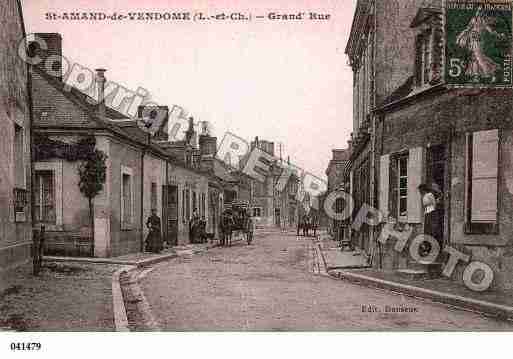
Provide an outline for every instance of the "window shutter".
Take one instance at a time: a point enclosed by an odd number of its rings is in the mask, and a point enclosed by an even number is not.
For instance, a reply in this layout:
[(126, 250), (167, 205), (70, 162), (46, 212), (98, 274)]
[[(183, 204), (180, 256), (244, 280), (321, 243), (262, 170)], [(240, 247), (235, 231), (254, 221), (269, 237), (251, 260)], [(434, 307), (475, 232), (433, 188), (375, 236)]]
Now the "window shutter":
[(471, 216), (471, 222), (484, 223), (496, 222), (497, 218), (497, 195), (498, 173), (498, 147), (499, 143), (498, 130), (492, 130), (473, 133), (472, 163), (472, 193)]
[(408, 192), (407, 203), (408, 223), (421, 223), (422, 213), (422, 207), (421, 198), (417, 188), (422, 182), (422, 174), (423, 148), (421, 147), (411, 148), (409, 152), (408, 165)]
[(390, 183), (389, 179), (390, 173), (390, 155), (382, 155), (380, 162), (380, 180), (379, 205), (379, 209), (384, 216), (388, 216), (389, 212), (389, 191), (390, 191), (389, 187)]
[(422, 55), (423, 57), (422, 50), (422, 36), (418, 35), (415, 40), (415, 81), (417, 86), (421, 86), (422, 84)]

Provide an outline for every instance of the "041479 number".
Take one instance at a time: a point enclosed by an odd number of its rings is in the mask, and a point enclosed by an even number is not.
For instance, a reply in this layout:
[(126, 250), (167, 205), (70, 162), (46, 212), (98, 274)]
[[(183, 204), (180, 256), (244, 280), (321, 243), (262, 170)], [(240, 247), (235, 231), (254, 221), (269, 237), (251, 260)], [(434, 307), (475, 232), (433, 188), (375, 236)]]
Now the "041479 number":
[(28, 343), (22, 342), (12, 342), (10, 345), (10, 349), (13, 351), (37, 351), (41, 349), (41, 343), (32, 342), (32, 343), (26, 342)]

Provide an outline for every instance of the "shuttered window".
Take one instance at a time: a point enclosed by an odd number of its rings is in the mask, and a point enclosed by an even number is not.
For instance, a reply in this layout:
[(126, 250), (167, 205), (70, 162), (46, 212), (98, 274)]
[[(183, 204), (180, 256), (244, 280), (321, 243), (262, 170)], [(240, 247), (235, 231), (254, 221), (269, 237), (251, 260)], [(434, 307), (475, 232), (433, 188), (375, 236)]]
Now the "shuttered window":
[(124, 225), (131, 224), (132, 222), (132, 182), (131, 175), (124, 173), (122, 176), (122, 220)]
[(157, 184), (154, 182), (151, 183), (151, 187), (150, 202), (151, 210), (157, 210)]
[(408, 153), (404, 153), (382, 156), (380, 164), (380, 195), (379, 209), (384, 214), (390, 213), (394, 217), (401, 221), (411, 223), (422, 223), (422, 205), (420, 196), (417, 189), (422, 182), (423, 170), (423, 147), (418, 147), (409, 149)]
[(379, 203), (379, 209), (385, 218), (389, 213), (389, 194), (390, 188), (389, 190), (390, 178), (390, 155), (382, 155), (380, 162), (380, 180)]
[(466, 200), (467, 220), (466, 231), (473, 233), (496, 233), (498, 229), (497, 226), (498, 202), (498, 172), (499, 150), (499, 133), (497, 129), (493, 130), (475, 132), (468, 135), (467, 140), (467, 202)]
[(422, 183), (423, 165), (423, 147), (410, 148), (408, 159), (408, 181), (407, 186), (408, 190), (407, 207), (407, 217), (409, 223), (422, 223), (422, 206), (420, 194), (418, 191), (418, 186)]
[(54, 224), (56, 223), (56, 209), (55, 196), (54, 175), (52, 171), (36, 171), (36, 182), (34, 186), (35, 210), (36, 221), (41, 223)]

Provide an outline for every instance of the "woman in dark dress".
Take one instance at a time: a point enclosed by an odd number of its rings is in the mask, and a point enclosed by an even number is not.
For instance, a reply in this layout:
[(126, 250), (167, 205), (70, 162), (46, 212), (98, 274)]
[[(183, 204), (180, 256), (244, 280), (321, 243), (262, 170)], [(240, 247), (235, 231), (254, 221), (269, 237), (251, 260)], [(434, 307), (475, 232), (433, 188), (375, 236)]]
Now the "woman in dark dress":
[(159, 253), (163, 248), (163, 243), (161, 233), (161, 223), (160, 218), (156, 215), (156, 209), (151, 209), (151, 216), (147, 220), (146, 225), (149, 230), (149, 233), (146, 240), (146, 251), (155, 253)]

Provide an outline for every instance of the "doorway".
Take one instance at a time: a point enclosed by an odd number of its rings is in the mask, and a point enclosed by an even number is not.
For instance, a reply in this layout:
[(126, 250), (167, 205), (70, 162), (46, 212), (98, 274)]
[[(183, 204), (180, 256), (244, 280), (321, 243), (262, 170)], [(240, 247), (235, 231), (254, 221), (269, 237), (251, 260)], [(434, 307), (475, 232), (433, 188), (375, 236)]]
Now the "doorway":
[(428, 147), (426, 162), (427, 160), (426, 173), (426, 182), (428, 185), (437, 184), (441, 192), (441, 196), (437, 208), (440, 214), (442, 226), (441, 231), (441, 239), (446, 244), (446, 209), (448, 196), (447, 193), (447, 153), (446, 151), (447, 147), (443, 144)]
[(171, 245), (178, 245), (178, 186), (163, 186), (164, 210), (164, 214), (165, 218), (164, 223), (164, 232), (165, 240)]
[(280, 208), (275, 208), (275, 224), (276, 226), (281, 227), (281, 212)]

